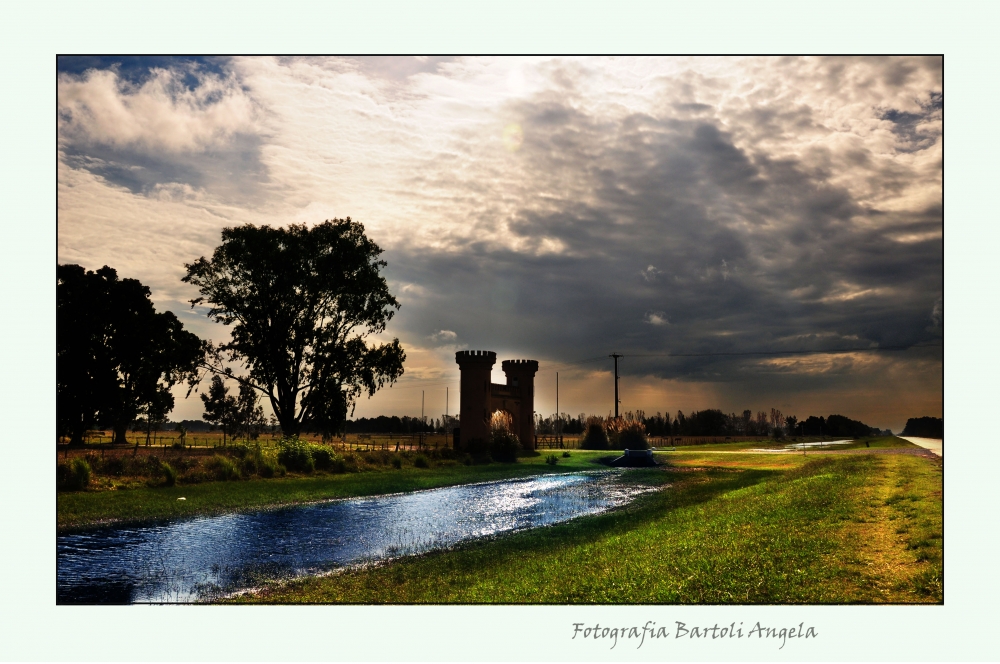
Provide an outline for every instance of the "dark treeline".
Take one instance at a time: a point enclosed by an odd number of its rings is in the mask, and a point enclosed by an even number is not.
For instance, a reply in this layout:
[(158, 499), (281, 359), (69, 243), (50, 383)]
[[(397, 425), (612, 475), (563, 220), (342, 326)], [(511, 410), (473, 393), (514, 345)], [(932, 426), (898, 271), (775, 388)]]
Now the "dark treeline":
[(439, 418), (427, 418), (426, 422), (422, 422), (419, 417), (401, 416), (382, 416), (372, 418), (361, 417), (355, 420), (347, 420), (346, 425), (346, 433), (443, 433), (458, 426), (458, 421), (456, 417), (443, 416)]
[[(840, 415), (831, 415), (827, 418), (812, 416), (801, 422), (794, 416), (787, 416), (772, 407), (769, 412), (745, 410), (741, 413), (726, 413), (718, 409), (707, 409), (686, 414), (679, 410), (674, 418), (668, 413), (658, 413), (642, 419), (648, 436), (771, 436), (798, 435), (861, 436), (881, 434), (880, 430)], [(559, 417), (554, 415), (546, 418), (536, 415), (536, 432), (540, 434), (551, 434), (556, 433), (575, 434), (583, 432), (586, 414), (582, 413), (575, 417), (564, 413)]]
[(839, 437), (865, 436), (880, 433), (878, 429), (870, 427), (858, 421), (839, 415), (831, 415), (827, 418), (811, 416), (801, 423), (800, 428), (803, 435), (821, 435)]
[(86, 432), (97, 427), (113, 428), (115, 443), (124, 443), (127, 429), (140, 417), (149, 424), (163, 421), (175, 404), (170, 388), (182, 381), (194, 382), (198, 365), (205, 353), (205, 343), (187, 330), (172, 312), (156, 312), (150, 298), (150, 289), (134, 279), (120, 279), (115, 270), (107, 266), (96, 271), (87, 271), (79, 265), (57, 265), (57, 434), (69, 437), (72, 444), (82, 444)]
[(197, 433), (212, 432), (220, 427), (203, 420), (194, 420), (186, 419), (179, 422), (171, 421), (167, 421), (163, 423), (164, 430), (181, 430), (182, 427), (185, 432)]
[(904, 429), (901, 435), (930, 438), (943, 438), (943, 419), (940, 418), (926, 417), (912, 418), (908, 419)]

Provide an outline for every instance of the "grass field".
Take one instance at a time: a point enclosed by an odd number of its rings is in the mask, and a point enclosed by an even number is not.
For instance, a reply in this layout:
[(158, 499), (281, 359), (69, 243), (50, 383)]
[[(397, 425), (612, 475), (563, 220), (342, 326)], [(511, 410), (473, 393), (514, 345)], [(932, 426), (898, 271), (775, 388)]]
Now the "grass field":
[[(667, 465), (626, 471), (633, 480), (662, 488), (614, 512), (468, 544), (444, 551), (272, 586), (231, 600), (240, 602), (431, 603), (942, 603), (942, 476), (940, 460), (905, 454), (866, 454), (861, 452), (916, 447), (900, 439), (885, 437), (838, 446), (838, 450), (855, 448), (858, 453), (753, 453), (751, 442), (697, 446), (656, 455)], [(598, 468), (594, 461), (610, 453), (574, 451), (549, 466), (545, 451), (514, 464), (466, 465), (432, 456), (430, 468), (414, 467), (416, 455), (404, 452), (402, 468), (361, 464), (361, 472), (296, 474), (268, 479), (205, 482), (171, 487), (124, 484), (98, 490), (59, 492), (57, 500), (57, 525), (62, 531), (112, 522), (136, 522), (255, 509), (320, 500), (426, 489), (465, 483)], [(388, 453), (355, 453), (369, 459)]]
[(409, 603), (614, 603), (721, 604), (942, 603), (942, 468), (939, 460), (900, 454), (718, 454), (699, 450), (670, 453), (670, 467), (629, 471), (635, 479), (664, 487), (615, 512), (481, 542), (372, 567), (294, 581), (230, 600), (235, 602), (404, 604)]

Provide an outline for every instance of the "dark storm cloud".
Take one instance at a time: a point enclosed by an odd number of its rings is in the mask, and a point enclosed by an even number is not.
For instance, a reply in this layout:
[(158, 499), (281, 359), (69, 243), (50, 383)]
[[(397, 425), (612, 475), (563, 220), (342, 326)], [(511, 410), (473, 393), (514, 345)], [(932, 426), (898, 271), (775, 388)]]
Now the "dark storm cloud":
[[(928, 343), (940, 338), (932, 325), (932, 313), (942, 291), (941, 207), (906, 213), (881, 211), (855, 199), (847, 189), (831, 181), (821, 164), (739, 148), (730, 133), (713, 121), (629, 114), (612, 123), (596, 120), (574, 106), (548, 97), (516, 107), (526, 139), (520, 155), (543, 180), (548, 173), (571, 173), (587, 193), (543, 208), (524, 204), (507, 227), (528, 248), (557, 241), (561, 252), (515, 251), (485, 242), (472, 242), (459, 251), (439, 254), (396, 247), (386, 254), (395, 280), (422, 284), (424, 292), (400, 312), (399, 323), (423, 337), (442, 329), (456, 331), (459, 342), (567, 361), (618, 351), (635, 354), (811, 350)], [(704, 380), (739, 380), (748, 371), (787, 372), (779, 366), (761, 370), (758, 358), (635, 358), (629, 361), (625, 371)], [(783, 132), (810, 121), (808, 110), (797, 109), (780, 120)], [(826, 375), (849, 372), (852, 362), (847, 356), (825, 369)], [(810, 376), (783, 378), (789, 389), (810, 384)], [(475, 222), (485, 229), (498, 222), (486, 217)], [(531, 190), (519, 192), (526, 202), (533, 199)], [(763, 125), (779, 121), (767, 116)]]
[(923, 104), (920, 112), (908, 112), (890, 108), (883, 111), (880, 116), (882, 120), (887, 120), (892, 123), (891, 130), (899, 140), (898, 150), (905, 152), (913, 152), (927, 148), (936, 140), (939, 130), (928, 126), (931, 122), (940, 121), (943, 108), (943, 99), (941, 95), (932, 93), (928, 102)]
[(64, 160), (70, 166), (87, 170), (136, 194), (149, 195), (165, 185), (177, 184), (210, 191), (222, 201), (252, 204), (259, 202), (269, 181), (267, 170), (260, 160), (261, 140), (257, 135), (243, 134), (230, 137), (225, 144), (207, 149), (177, 153), (170, 153), (142, 148), (119, 148), (96, 143), (78, 142), (64, 146)]

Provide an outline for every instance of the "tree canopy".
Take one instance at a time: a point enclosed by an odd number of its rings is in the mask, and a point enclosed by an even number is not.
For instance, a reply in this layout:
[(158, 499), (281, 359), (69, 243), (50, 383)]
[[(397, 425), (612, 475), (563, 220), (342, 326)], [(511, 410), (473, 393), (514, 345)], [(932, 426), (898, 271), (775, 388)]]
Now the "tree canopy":
[[(394, 382), (403, 372), (404, 352), (398, 341), (368, 347), (364, 337), (383, 332), (399, 306), (379, 271), (387, 264), (378, 258), (383, 251), (365, 235), (364, 226), (348, 218), (330, 220), (312, 227), (292, 224), (285, 228), (248, 225), (223, 229), (221, 243), (210, 258), (203, 257), (186, 266), (187, 273), (183, 280), (198, 287), (201, 296), (191, 301), (192, 307), (208, 303), (208, 317), (231, 328), (231, 341), (217, 347), (211, 368), (261, 392), (269, 401), (285, 435), (297, 435), (304, 426), (329, 436), (340, 428), (362, 391), (372, 396), (378, 388)], [(225, 362), (243, 362), (248, 374), (237, 376)]]
[(943, 420), (940, 418), (926, 416), (917, 418), (909, 418), (907, 421), (903, 431), (900, 435), (907, 436), (934, 438), (943, 438)]
[(197, 336), (183, 329), (181, 322), (170, 312), (157, 313), (149, 298), (150, 290), (135, 279), (119, 279), (116, 271), (107, 265), (96, 271), (87, 271), (79, 265), (58, 265), (57, 270), (57, 420), (60, 435), (70, 435), (72, 443), (80, 443), (86, 430), (97, 424), (113, 426), (115, 442), (124, 442), (127, 429), (140, 413), (158, 420), (173, 408), (173, 397), (169, 389), (181, 380), (194, 380), (197, 367), (204, 357), (205, 345)]

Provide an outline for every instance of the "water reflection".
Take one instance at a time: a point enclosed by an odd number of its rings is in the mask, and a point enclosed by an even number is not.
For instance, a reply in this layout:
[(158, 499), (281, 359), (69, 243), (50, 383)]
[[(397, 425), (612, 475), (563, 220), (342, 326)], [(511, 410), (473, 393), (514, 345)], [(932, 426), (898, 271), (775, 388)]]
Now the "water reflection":
[(468, 485), (404, 494), (304, 505), (254, 513), (200, 518), (150, 526), (108, 528), (60, 536), (57, 540), (57, 590), (59, 603), (114, 604), (142, 602), (184, 602), (208, 599), (258, 585), (264, 580), (316, 573), (339, 567), (443, 548), (464, 540), (560, 522), (580, 515), (597, 513), (627, 502), (644, 489), (622, 483), (620, 473), (577, 473)]

